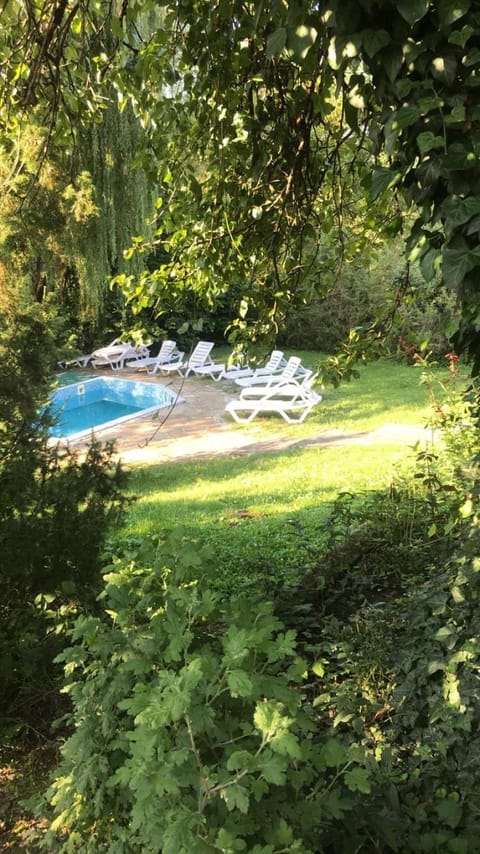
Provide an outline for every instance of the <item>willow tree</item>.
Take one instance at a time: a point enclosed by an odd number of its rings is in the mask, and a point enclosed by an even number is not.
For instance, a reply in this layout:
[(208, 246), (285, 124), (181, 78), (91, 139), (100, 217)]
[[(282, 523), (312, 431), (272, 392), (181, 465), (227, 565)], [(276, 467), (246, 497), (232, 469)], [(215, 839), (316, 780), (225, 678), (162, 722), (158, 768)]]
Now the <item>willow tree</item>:
[[(26, 297), (42, 301), (49, 292), (78, 320), (98, 324), (107, 298), (112, 307), (109, 291), (110, 276), (124, 269), (124, 251), (130, 244), (133, 235), (142, 232), (154, 202), (155, 186), (136, 161), (142, 130), (130, 106), (120, 110), (116, 90), (107, 83), (97, 95), (72, 77), (72, 68), (77, 60), (87, 77), (93, 73), (94, 57), (115, 50), (111, 28), (104, 28), (92, 8), (84, 27), (74, 20), (68, 3), (59, 4), (49, 17), (48, 4), (11, 3), (6, 4), (0, 13), (3, 75), (5, 90), (2, 130), (0, 138), (1, 226), (0, 261), (5, 291), (13, 281)], [(66, 37), (71, 28), (78, 35), (82, 30), (82, 51), (76, 51)], [(55, 27), (60, 28), (64, 59), (55, 50)], [(128, 266), (138, 272), (144, 268), (143, 259), (133, 259)], [(45, 66), (36, 57), (35, 50), (43, 50)], [(18, 61), (14, 76), (9, 73)], [(117, 299), (119, 310), (124, 301)]]

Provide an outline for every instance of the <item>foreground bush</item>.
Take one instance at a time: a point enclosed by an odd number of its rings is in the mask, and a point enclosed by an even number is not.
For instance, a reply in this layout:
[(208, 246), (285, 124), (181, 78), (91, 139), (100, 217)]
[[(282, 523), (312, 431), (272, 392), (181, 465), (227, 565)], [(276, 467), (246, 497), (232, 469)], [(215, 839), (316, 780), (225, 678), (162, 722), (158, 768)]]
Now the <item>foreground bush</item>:
[(2, 592), (0, 607), (0, 673), (3, 687), (0, 703), (0, 729), (12, 734), (25, 725), (38, 732), (48, 729), (58, 699), (52, 677), (60, 675), (52, 660), (60, 647), (63, 624), (80, 603), (92, 603), (101, 586), (100, 559), (107, 531), (124, 504), (125, 475), (113, 458), (113, 447), (93, 443), (83, 458), (67, 450), (60, 450), (48, 443), (48, 414), (40, 414), (48, 397), (51, 369), (55, 354), (52, 332), (40, 308), (35, 307), (0, 320), (0, 581)]
[(296, 654), (294, 632), (285, 632), (267, 602), (221, 604), (205, 583), (194, 580), (206, 572), (194, 544), (183, 543), (178, 535), (156, 552), (119, 565), (106, 576), (103, 617), (79, 619), (71, 637), (76, 643), (63, 655), (74, 712), (75, 732), (64, 747), (64, 761), (50, 795), (56, 814), (47, 843), (55, 851), (163, 852), (169, 854), (215, 851), (318, 851), (316, 836), (322, 823), (347, 814), (352, 807), (351, 792), (370, 788), (363, 750), (336, 741), (315, 725), (315, 714), (308, 700), (307, 663)]
[(112, 566), (102, 598), (104, 616), (79, 618), (72, 634), (73, 645), (63, 655), (75, 731), (65, 745), (63, 762), (49, 796), (55, 815), (44, 847), (61, 852), (161, 852), (165, 854), (216, 851), (285, 852), (476, 852), (480, 830), (476, 762), (480, 749), (480, 646), (480, 574), (478, 570), (478, 524), (473, 522), (463, 554), (383, 608), (364, 606), (348, 624), (325, 618), (322, 632), (299, 658), (293, 631), (285, 631), (266, 602), (222, 604), (208, 589), (207, 570), (194, 544), (182, 543), (179, 537)]

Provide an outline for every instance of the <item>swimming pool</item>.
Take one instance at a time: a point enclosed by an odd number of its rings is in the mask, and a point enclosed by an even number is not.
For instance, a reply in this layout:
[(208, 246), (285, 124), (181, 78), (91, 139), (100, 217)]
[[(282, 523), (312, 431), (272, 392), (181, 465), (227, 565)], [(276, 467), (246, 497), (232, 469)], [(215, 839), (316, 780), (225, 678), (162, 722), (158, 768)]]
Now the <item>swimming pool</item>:
[(55, 382), (57, 386), (62, 386), (74, 384), (95, 378), (94, 372), (90, 371), (86, 371), (79, 369), (78, 370), (72, 369), (73, 370), (64, 371), (55, 374)]
[(79, 439), (89, 436), (93, 430), (105, 429), (117, 426), (133, 418), (154, 413), (158, 410), (182, 401), (176, 394), (158, 383), (142, 382), (116, 378), (97, 377), (61, 387), (52, 392), (50, 399), (51, 414), (56, 418), (57, 423), (51, 427), (50, 434), (53, 438), (64, 439)]

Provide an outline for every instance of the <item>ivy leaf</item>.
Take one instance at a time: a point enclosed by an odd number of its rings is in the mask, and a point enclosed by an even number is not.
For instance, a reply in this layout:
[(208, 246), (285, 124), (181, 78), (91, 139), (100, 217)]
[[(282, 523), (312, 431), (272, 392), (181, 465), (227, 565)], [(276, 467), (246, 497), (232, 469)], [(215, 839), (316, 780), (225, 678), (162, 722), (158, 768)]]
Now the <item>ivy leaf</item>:
[(423, 255), (420, 260), (420, 267), (422, 274), (426, 281), (430, 281), (434, 278), (440, 257), (439, 252), (433, 248), (429, 248)]
[(420, 118), (420, 112), (418, 107), (409, 106), (405, 106), (400, 108), (393, 119), (393, 125), (403, 129), (412, 125)]
[(412, 26), (424, 17), (428, 10), (429, 4), (429, 0), (397, 0), (396, 7), (401, 16)]
[(368, 795), (371, 789), (369, 773), (365, 768), (355, 768), (345, 773), (344, 779), (346, 786), (352, 791), (358, 791)]
[[(449, 43), (464, 47), (469, 38), (474, 34), (475, 30), (472, 26), (468, 25), (464, 25), (461, 30), (453, 30), (449, 35), (448, 39)], [(450, 2), (448, 6), (449, 10), (451, 7)]]
[(456, 21), (463, 17), (468, 11), (471, 5), (471, 0), (455, 0), (455, 3), (450, 0), (437, 0), (436, 6), (441, 25), (443, 27), (448, 27)]
[(480, 213), (480, 195), (473, 195), (466, 198), (462, 198), (457, 196), (451, 196), (445, 200), (442, 206), (442, 212), (446, 215), (448, 227), (452, 229), (464, 224), (472, 218)]
[(368, 56), (372, 57), (391, 42), (391, 35), (385, 30), (376, 30), (366, 29), (361, 33), (364, 47)]
[(391, 45), (390, 47), (386, 48), (382, 56), (382, 63), (389, 80), (393, 83), (397, 77), (402, 66), (404, 59), (402, 49), (397, 45)]
[(287, 31), (285, 27), (280, 27), (268, 36), (265, 54), (266, 58), (270, 59), (281, 54), (286, 45), (287, 39)]
[(298, 65), (305, 59), (309, 51), (315, 42), (318, 36), (318, 32), (315, 28), (302, 25), (297, 27), (294, 31), (290, 31), (288, 35), (288, 43), (287, 43), (289, 54)]
[(458, 246), (456, 243), (454, 246), (447, 246), (444, 250), (442, 264), (442, 275), (447, 285), (452, 288), (456, 288), (462, 283), (465, 276), (476, 267), (480, 265), (480, 257), (479, 250), (469, 251), (467, 247)]
[(419, 98), (417, 104), (420, 111), (421, 115), (426, 115), (430, 112), (434, 111), (437, 112), (442, 109), (444, 104), (443, 100), (436, 95), (430, 93)]
[(417, 138), (417, 145), (421, 154), (425, 154), (431, 150), (444, 147), (445, 141), (443, 137), (434, 135), (430, 130), (419, 134)]
[(448, 148), (448, 153), (444, 160), (444, 168), (455, 171), (469, 170), (476, 166), (478, 159), (474, 151), (472, 151), (470, 147), (465, 144), (460, 142), (456, 142), (451, 144)]
[(452, 635), (456, 635), (456, 631), (453, 627), (449, 625), (445, 625), (440, 628), (435, 634), (435, 638), (439, 640), (446, 640), (452, 636)]
[(466, 118), (466, 108), (464, 104), (457, 104), (452, 107), (450, 114), (446, 115), (444, 120), (446, 125), (451, 126), (455, 125), (455, 124), (463, 126)]
[(433, 59), (431, 64), (432, 76), (436, 79), (449, 85), (451, 85), (455, 80), (457, 72), (457, 61), (453, 55), (448, 55), (444, 56), (438, 56)]
[(468, 67), (478, 65), (480, 57), (480, 48), (474, 47), (468, 51), (467, 55), (463, 59), (462, 64)]
[(397, 184), (400, 179), (400, 173), (386, 167), (379, 167), (373, 171), (370, 183), (370, 194), (373, 201), (379, 196)]

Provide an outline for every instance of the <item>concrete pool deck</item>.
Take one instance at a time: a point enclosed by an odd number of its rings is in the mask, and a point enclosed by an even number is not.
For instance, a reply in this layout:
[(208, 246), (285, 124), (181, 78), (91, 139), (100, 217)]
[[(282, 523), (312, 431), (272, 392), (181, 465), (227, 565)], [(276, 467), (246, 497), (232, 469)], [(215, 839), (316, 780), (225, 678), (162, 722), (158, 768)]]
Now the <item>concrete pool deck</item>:
[[(115, 440), (117, 455), (125, 465), (147, 465), (178, 461), (279, 451), (302, 446), (325, 446), (352, 444), (373, 444), (379, 442), (390, 442), (401, 445), (412, 445), (419, 440), (425, 442), (432, 438), (431, 433), (420, 427), (390, 424), (372, 433), (360, 432), (346, 434), (336, 430), (321, 430), (309, 438), (297, 439), (285, 433), (286, 423), (280, 418), (271, 418), (269, 424), (270, 432), (267, 439), (258, 423), (237, 426), (225, 412), (226, 403), (237, 396), (238, 390), (233, 382), (214, 382), (209, 379), (191, 376), (185, 379), (176, 375), (150, 377), (143, 372), (126, 370), (112, 374), (121, 378), (161, 383), (185, 400), (170, 409), (159, 410), (158, 416), (139, 417), (115, 428), (100, 430), (95, 435), (102, 442)], [(111, 370), (92, 371), (92, 376), (112, 376)], [(85, 448), (85, 441), (71, 442), (72, 449)]]

